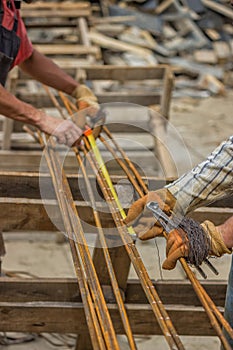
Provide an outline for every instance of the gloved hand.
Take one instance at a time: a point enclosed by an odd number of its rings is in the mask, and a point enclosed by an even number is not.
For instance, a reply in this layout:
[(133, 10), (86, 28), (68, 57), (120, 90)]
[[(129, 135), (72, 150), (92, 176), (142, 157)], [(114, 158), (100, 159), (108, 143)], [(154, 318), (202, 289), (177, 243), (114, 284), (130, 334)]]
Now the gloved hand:
[(34, 117), (35, 119), (35, 114), (37, 114), (36, 118), (38, 122), (34, 124), (39, 127), (40, 130), (50, 135), (55, 136), (59, 144), (65, 144), (70, 147), (80, 138), (82, 134), (82, 130), (74, 123), (70, 120), (63, 120), (49, 116), (42, 111), (38, 110), (35, 110)]
[[(164, 269), (169, 270), (175, 268), (178, 259), (182, 257), (187, 257), (189, 252), (189, 241), (186, 233), (182, 229), (178, 228), (179, 229), (174, 230), (169, 233), (167, 242), (166, 251), (166, 255), (167, 257), (162, 266)], [(213, 224), (213, 223), (209, 221), (204, 221), (201, 225), (205, 232), (210, 243), (210, 247), (209, 254), (211, 256), (221, 257), (224, 253), (230, 254), (232, 253), (231, 249), (227, 248), (224, 242), (220, 229)]]
[(157, 201), (160, 207), (166, 214), (170, 215), (175, 205), (176, 200), (173, 196), (167, 189), (163, 188), (156, 191), (149, 192), (148, 194), (138, 200), (134, 203), (132, 205), (129, 210), (126, 218), (124, 221), (127, 226), (133, 225), (135, 231), (138, 236), (141, 240), (147, 240), (155, 237), (162, 234), (163, 230), (159, 223), (157, 223), (151, 211), (146, 208), (146, 203), (153, 201)]
[(76, 100), (76, 104), (79, 110), (87, 109), (88, 107), (88, 114), (92, 117), (94, 117), (98, 111), (99, 109), (99, 107), (97, 98), (93, 93), (86, 85), (80, 84), (75, 88), (75, 89), (72, 94), (72, 95)]

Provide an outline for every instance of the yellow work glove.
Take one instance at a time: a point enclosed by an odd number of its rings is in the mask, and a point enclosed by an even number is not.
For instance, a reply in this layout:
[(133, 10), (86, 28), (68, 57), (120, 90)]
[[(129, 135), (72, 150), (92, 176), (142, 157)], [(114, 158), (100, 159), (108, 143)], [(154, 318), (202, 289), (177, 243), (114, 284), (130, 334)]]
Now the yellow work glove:
[(87, 111), (90, 116), (93, 117), (95, 116), (99, 109), (99, 106), (97, 98), (93, 93), (86, 85), (80, 84), (75, 88), (75, 89), (72, 94), (72, 95), (76, 100), (76, 104), (79, 110), (88, 109)]
[[(178, 228), (178, 229), (173, 230), (169, 233), (167, 242), (166, 251), (166, 255), (167, 257), (162, 266), (164, 269), (169, 270), (175, 268), (178, 259), (182, 257), (188, 257), (189, 253), (189, 241), (186, 233), (182, 229)], [(210, 243), (209, 255), (212, 256), (220, 257), (224, 254), (230, 254), (232, 253), (231, 249), (227, 248), (223, 240), (221, 233), (213, 223), (209, 221), (204, 221), (201, 225)]]
[(152, 201), (158, 202), (159, 206), (166, 214), (170, 215), (175, 205), (176, 200), (171, 193), (167, 189), (163, 188), (156, 191), (152, 191), (132, 204), (129, 210), (126, 218), (124, 221), (127, 226), (133, 226), (136, 233), (138, 237), (142, 240), (147, 240), (155, 237), (162, 234), (163, 230), (161, 226), (156, 220), (153, 215), (151, 211), (146, 208), (146, 204)]

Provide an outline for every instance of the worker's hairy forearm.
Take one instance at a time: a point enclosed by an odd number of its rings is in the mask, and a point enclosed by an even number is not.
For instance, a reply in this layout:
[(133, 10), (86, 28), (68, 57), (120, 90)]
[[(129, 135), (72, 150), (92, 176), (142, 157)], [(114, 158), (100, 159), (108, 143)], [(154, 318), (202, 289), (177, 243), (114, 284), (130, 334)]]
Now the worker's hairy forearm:
[(41, 120), (41, 116), (35, 108), (30, 105), (25, 103), (21, 101), (11, 94), (0, 84), (0, 114), (1, 114), (12, 119), (20, 121), (38, 126), (39, 125), (40, 125)]
[(225, 221), (222, 225), (217, 226), (217, 229), (221, 232), (223, 240), (225, 244), (228, 248), (232, 248), (233, 246), (233, 216), (230, 217), (230, 218)]
[(44, 84), (71, 95), (77, 86), (79, 84), (75, 80), (56, 65), (53, 61), (41, 54), (34, 48), (32, 55), (20, 65), (21, 69), (34, 78)]
[(177, 200), (184, 213), (209, 203), (224, 196), (233, 191), (233, 135), (228, 140), (224, 142), (204, 161), (198, 165), (188, 173), (179, 178), (178, 180), (166, 186)]

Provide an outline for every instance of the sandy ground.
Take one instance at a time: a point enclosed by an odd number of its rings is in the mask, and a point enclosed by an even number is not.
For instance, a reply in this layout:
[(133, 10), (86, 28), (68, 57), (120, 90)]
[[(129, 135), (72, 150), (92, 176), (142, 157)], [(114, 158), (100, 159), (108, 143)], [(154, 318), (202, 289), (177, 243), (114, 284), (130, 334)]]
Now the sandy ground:
[[(227, 97), (221, 98), (210, 98), (203, 100), (184, 99), (174, 100), (172, 104), (171, 122), (175, 126), (185, 143), (191, 158), (191, 162), (193, 165), (205, 158), (207, 154), (215, 148), (218, 144), (232, 133), (232, 104), (233, 92), (230, 92)], [(3, 270), (21, 270), (29, 272), (41, 277), (69, 277), (74, 276), (68, 244), (56, 244), (56, 234), (31, 235), (23, 234), (5, 234), (7, 254), (3, 262)], [(161, 277), (159, 266), (159, 261), (164, 259), (164, 241), (161, 239), (157, 239), (157, 244), (159, 248), (159, 258), (158, 256), (157, 249), (154, 241), (143, 243), (138, 242), (138, 247), (151, 277), (155, 279), (168, 278), (185, 278), (183, 273), (178, 266), (174, 272), (164, 272)], [(209, 349), (215, 350), (219, 349), (219, 341), (214, 337), (182, 337), (185, 346), (188, 350)], [(42, 337), (38, 337), (35, 341), (27, 344), (4, 346), (0, 345), (0, 349), (11, 350), (33, 350), (70, 349), (66, 346), (62, 347), (55, 347), (51, 345)], [(153, 349), (164, 350), (168, 348), (162, 337), (141, 337), (137, 339), (138, 350), (151, 350)], [(224, 257), (214, 262), (220, 273), (219, 279), (227, 279), (229, 268), (230, 257)], [(122, 337), (120, 341), (122, 345), (122, 349), (128, 349), (124, 338)], [(189, 170), (190, 164), (183, 164), (184, 171)], [(136, 277), (133, 269), (130, 273), (130, 277)], [(182, 151), (179, 158), (182, 164)], [(208, 278), (212, 278), (211, 274)]]

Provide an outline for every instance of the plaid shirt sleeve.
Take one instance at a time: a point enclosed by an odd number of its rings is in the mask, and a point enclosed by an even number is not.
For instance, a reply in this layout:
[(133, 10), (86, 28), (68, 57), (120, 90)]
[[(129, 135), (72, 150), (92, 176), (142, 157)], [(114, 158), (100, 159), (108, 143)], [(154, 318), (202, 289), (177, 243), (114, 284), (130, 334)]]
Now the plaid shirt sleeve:
[(199, 164), (189, 172), (180, 177), (179, 179), (168, 185), (166, 187), (173, 195), (176, 199), (184, 214), (200, 206), (204, 205), (222, 197), (233, 191), (233, 135), (228, 140), (224, 142), (212, 152), (206, 160)]

